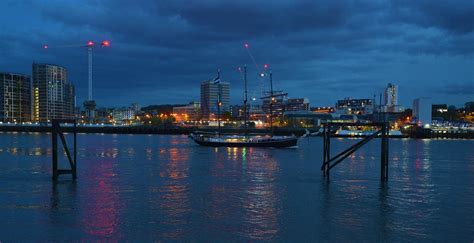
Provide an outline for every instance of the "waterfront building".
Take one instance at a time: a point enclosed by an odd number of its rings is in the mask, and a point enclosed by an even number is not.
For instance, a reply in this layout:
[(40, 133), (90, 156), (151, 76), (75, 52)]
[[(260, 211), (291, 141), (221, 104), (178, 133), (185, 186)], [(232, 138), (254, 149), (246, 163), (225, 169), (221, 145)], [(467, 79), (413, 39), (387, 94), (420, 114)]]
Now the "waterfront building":
[(114, 109), (110, 108), (99, 108), (95, 110), (95, 119), (97, 122), (104, 123), (108, 123), (112, 121), (113, 115), (113, 113), (112, 115)]
[(220, 98), (221, 105), (220, 109), (221, 117), (224, 112), (230, 111), (230, 83), (221, 81), (217, 82), (213, 80), (210, 80), (201, 82), (201, 119), (208, 120), (217, 119), (218, 111), (218, 101)]
[(132, 103), (132, 106), (131, 106), (135, 114), (139, 114), (141, 111), (141, 107), (139, 103)]
[(346, 98), (343, 100), (339, 100), (337, 101), (335, 109), (336, 109), (336, 113), (340, 114), (355, 115), (363, 115), (372, 114), (374, 111), (374, 100), (372, 99), (356, 99)]
[(399, 110), (397, 110), (398, 102), (398, 86), (394, 84), (390, 83), (389, 82), (386, 88), (385, 87), (384, 96), (384, 106), (383, 108), (384, 112), (395, 112)]
[(187, 105), (183, 106), (177, 106), (173, 107), (173, 111), (172, 113), (176, 121), (176, 122), (193, 121), (198, 120), (200, 115), (200, 110), (201, 106), (200, 102), (191, 102)]
[(284, 117), (284, 124), (289, 127), (300, 127), (309, 128), (320, 127), (321, 123), (330, 122), (362, 122), (366, 121), (365, 116), (359, 115), (352, 115), (332, 113), (317, 113), (310, 111), (288, 111), (290, 112), (285, 112)]
[(123, 123), (128, 123), (132, 120), (134, 120), (135, 113), (134, 112), (133, 108), (129, 107), (123, 107), (119, 108), (113, 109), (112, 114), (113, 121), (120, 124)]
[(309, 99), (307, 98), (291, 98), (287, 100), (286, 111), (309, 111), (310, 107)]
[(83, 102), (83, 104), (85, 111), (87, 119), (89, 122), (93, 122), (95, 120), (96, 114), (96, 109), (97, 105), (95, 101), (96, 100), (87, 100)]
[[(244, 105), (231, 105), (230, 108), (230, 113), (232, 118), (235, 119), (243, 119), (245, 115), (244, 113), (245, 113)], [(247, 111), (250, 115), (250, 109), (249, 105), (247, 105), (247, 107), (249, 110)]]
[(402, 112), (374, 112), (374, 113), (365, 117), (358, 117), (361, 119), (369, 120), (375, 122), (387, 122), (394, 123), (402, 117), (404, 113)]
[(314, 112), (315, 113), (326, 114), (335, 112), (335, 111), (334, 107), (313, 107), (309, 109), (311, 110), (310, 111)]
[(431, 125), (432, 119), (432, 102), (431, 98), (427, 97), (420, 97), (422, 98), (418, 98), (413, 101), (413, 121), (414, 121), (419, 124), (417, 125), (428, 127)]
[(66, 68), (60, 66), (48, 64), (41, 64), (33, 63), (33, 91), (33, 120), (39, 122), (48, 122), (52, 119), (75, 119), (75, 90), (73, 85), (68, 80)]
[[(260, 98), (262, 99), (262, 109), (264, 113), (268, 115), (273, 114), (273, 117), (282, 117), (286, 109), (286, 105), (288, 100), (288, 94), (283, 92), (284, 91), (274, 91), (273, 94), (273, 98), (272, 97), (270, 93), (271, 92), (266, 92), (264, 97)], [(273, 103), (271, 103), (272, 101), (273, 100)]]
[(440, 114), (448, 112), (448, 105), (446, 104), (433, 104), (432, 107), (432, 112), (433, 114), (440, 113)]
[(0, 121), (5, 122), (18, 122), (18, 123), (31, 121), (31, 86), (30, 77), (26, 75), (21, 74), (9, 73), (0, 73)]

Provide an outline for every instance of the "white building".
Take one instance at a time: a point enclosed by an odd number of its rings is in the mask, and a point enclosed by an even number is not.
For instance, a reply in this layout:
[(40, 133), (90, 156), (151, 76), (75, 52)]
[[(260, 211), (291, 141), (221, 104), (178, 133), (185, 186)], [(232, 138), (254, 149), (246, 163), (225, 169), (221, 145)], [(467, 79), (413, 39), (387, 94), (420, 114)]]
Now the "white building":
[(389, 83), (386, 88), (384, 92), (384, 106), (383, 111), (386, 112), (398, 112), (401, 110), (398, 106), (398, 85), (395, 85), (391, 83)]
[(432, 119), (432, 101), (430, 97), (420, 97), (422, 98), (418, 98), (413, 101), (413, 121), (417, 122), (420, 126), (428, 127), (431, 125)]
[(114, 121), (118, 123), (121, 123), (125, 121), (129, 121), (134, 119), (135, 114), (133, 108), (129, 107), (123, 107), (121, 108), (117, 108), (112, 111), (112, 116)]

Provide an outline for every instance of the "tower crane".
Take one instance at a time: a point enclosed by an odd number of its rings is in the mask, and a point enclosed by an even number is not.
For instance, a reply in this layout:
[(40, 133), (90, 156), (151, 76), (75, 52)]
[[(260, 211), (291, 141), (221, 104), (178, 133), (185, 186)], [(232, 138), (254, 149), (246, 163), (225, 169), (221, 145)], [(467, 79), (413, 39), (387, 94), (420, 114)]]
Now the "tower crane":
[[(84, 107), (87, 113), (90, 122), (94, 117), (96, 105), (95, 101), (93, 100), (92, 91), (92, 80), (93, 82), (92, 73), (92, 63), (93, 49), (97, 46), (94, 41), (89, 40), (85, 44), (81, 44), (63, 45), (51, 46), (47, 44), (43, 45), (43, 49), (58, 48), (86, 48), (88, 55), (88, 99), (84, 103)], [(104, 40), (100, 43), (100, 47), (107, 48), (111, 45), (109, 40)]]

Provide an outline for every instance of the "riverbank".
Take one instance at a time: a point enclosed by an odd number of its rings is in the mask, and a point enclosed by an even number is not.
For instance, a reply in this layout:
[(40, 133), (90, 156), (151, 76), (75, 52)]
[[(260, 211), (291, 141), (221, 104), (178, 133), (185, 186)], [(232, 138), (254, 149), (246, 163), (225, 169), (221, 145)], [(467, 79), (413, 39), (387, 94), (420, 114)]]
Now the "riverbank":
[[(154, 134), (177, 135), (187, 135), (197, 130), (211, 133), (220, 131), (214, 127), (166, 127), (142, 125), (143, 126), (77, 126), (77, 133), (94, 133), (117, 134)], [(459, 131), (454, 130), (442, 131), (427, 129), (420, 129), (401, 136), (390, 136), (391, 138), (395, 138), (444, 139), (474, 139), (474, 131), (469, 130)], [(0, 126), (0, 132), (33, 132), (46, 133), (51, 131), (51, 126), (15, 126), (9, 125), (7, 126)], [(308, 131), (318, 136), (317, 131), (320, 129), (314, 128), (281, 128), (277, 127), (273, 130), (275, 135), (291, 135), (302, 136)], [(220, 133), (236, 134), (244, 134), (244, 130), (240, 128), (221, 128)], [(271, 129), (250, 128), (246, 131), (251, 134), (269, 134)], [(332, 137), (362, 137), (364, 136), (350, 135), (339, 135), (333, 134)], [(61, 129), (66, 132), (72, 132), (72, 126), (66, 126)]]
[[(170, 127), (148, 126), (77, 126), (77, 133), (95, 133), (118, 134), (157, 134), (180, 135), (187, 135), (197, 130), (207, 132), (217, 132), (218, 128), (208, 127), (204, 128), (198, 127)], [(50, 126), (0, 126), (0, 132), (38, 132), (43, 133), (52, 131)], [(274, 135), (292, 135), (301, 136), (305, 134), (306, 130), (302, 128), (274, 128)], [(246, 131), (253, 134), (266, 134), (270, 133), (270, 129), (263, 129), (251, 128)], [(223, 128), (219, 131), (222, 133), (244, 133), (243, 129), (237, 128)], [(65, 132), (71, 132), (74, 128), (70, 126), (65, 126), (61, 128)], [(316, 132), (316, 129), (307, 129), (311, 132)]]

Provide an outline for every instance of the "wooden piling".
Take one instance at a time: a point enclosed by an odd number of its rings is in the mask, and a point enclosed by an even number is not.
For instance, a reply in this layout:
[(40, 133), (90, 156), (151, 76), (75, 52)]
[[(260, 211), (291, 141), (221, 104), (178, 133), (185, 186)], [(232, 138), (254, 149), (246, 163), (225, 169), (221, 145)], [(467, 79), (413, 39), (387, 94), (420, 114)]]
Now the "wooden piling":
[[(329, 122), (324, 124), (323, 131), (323, 163), (321, 169), (323, 172), (323, 176), (329, 178), (330, 170), (360, 148), (365, 144), (374, 138), (380, 137), (381, 141), (380, 161), (381, 167), (380, 175), (381, 181), (385, 182), (388, 181), (388, 174), (389, 152), (389, 123), (386, 122), (382, 123), (331, 123)], [(365, 126), (378, 127), (379, 130), (343, 151), (332, 157), (330, 153), (330, 134), (331, 126)]]
[[(61, 174), (71, 174), (74, 181), (77, 177), (77, 124), (75, 120), (69, 120), (53, 119), (51, 123), (52, 143), (52, 178), (55, 182)], [(73, 131), (72, 129), (73, 137), (73, 146), (74, 149), (72, 157), (64, 135), (60, 125), (62, 123), (73, 123)], [(59, 169), (58, 162), (58, 136), (60, 137), (63, 148), (66, 153), (68, 161), (69, 161), (70, 169)]]

